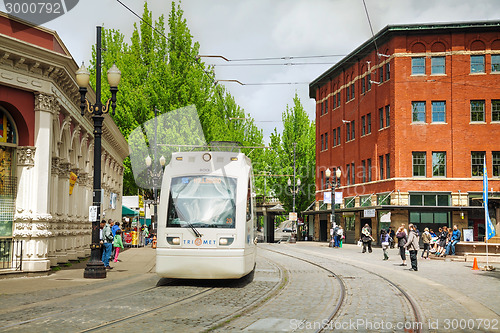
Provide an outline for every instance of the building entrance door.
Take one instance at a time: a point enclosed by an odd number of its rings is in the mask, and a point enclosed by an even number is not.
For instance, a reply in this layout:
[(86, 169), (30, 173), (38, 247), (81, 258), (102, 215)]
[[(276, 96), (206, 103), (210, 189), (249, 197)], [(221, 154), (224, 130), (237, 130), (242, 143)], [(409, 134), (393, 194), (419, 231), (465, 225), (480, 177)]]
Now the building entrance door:
[(319, 234), (320, 240), (321, 242), (325, 242), (328, 240), (327, 231), (327, 220), (320, 220), (320, 236)]

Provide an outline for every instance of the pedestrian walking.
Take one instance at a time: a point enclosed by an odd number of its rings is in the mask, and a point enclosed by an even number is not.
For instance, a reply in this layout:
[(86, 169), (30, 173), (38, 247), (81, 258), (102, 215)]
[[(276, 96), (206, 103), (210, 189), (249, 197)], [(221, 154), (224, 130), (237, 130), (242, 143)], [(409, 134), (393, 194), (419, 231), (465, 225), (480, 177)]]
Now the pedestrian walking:
[(409, 227), (410, 230), (406, 244), (404, 247), (409, 251), (410, 255), (410, 259), (412, 268), (411, 267), (410, 271), (418, 271), (417, 262), (417, 254), (419, 249), (419, 237), (415, 227), (413, 224), (410, 224)]
[(427, 255), (425, 259), (429, 259), (430, 247), (431, 239), (432, 237), (430, 233), (428, 228), (426, 228), (425, 227), (424, 232), (422, 235), (422, 239), (424, 247), (421, 257), (423, 260), (425, 252), (427, 251)]
[(113, 241), (113, 246), (115, 249), (114, 260), (115, 264), (118, 260), (118, 256), (121, 249), (124, 249), (123, 243), (121, 235), (121, 229), (117, 229)]
[(368, 248), (368, 252), (371, 253), (372, 251), (371, 243), (373, 239), (372, 235), (371, 234), (372, 231), (368, 224), (364, 224), (366, 225), (362, 228), (362, 231), (361, 240), (363, 244), (363, 248), (362, 253), (365, 253), (367, 248)]
[(389, 227), (388, 233), (390, 237), (391, 241), (390, 239), (390, 248), (394, 248), (395, 247), (394, 243), (395, 244), (396, 237), (395, 236), (396, 233), (395, 232), (392, 228), (393, 227)]
[(390, 236), (389, 235), (385, 229), (382, 229), (381, 232), (380, 241), (382, 246), (384, 257), (383, 261), (384, 260), (388, 260), (389, 258), (387, 251), (390, 245), (390, 241), (389, 240)]
[(102, 258), (104, 249), (103, 242), (103, 229), (106, 223), (105, 219), (100, 222), (100, 235), (99, 233), (100, 239), (100, 258)]
[(102, 258), (102, 262), (103, 262), (106, 269), (111, 269), (113, 268), (109, 266), (110, 254), (111, 256), (113, 238), (112, 234), (111, 227), (107, 222), (104, 227), (102, 232), (103, 234), (103, 244), (104, 248)]
[(401, 260), (402, 258), (402, 264), (399, 265), (402, 266), (406, 266), (406, 260), (405, 247), (407, 240), (407, 235), (404, 230), (404, 226), (400, 226), (397, 231), (396, 236), (396, 237), (398, 241), (398, 246), (400, 254)]
[(339, 247), (342, 248), (343, 238), (344, 240), (344, 234), (343, 229), (341, 225), (339, 225), (339, 229), (338, 229), (337, 233), (339, 240)]
[(148, 225), (144, 225), (143, 231), (143, 235), (144, 241), (145, 246), (147, 246), (149, 242), (149, 230), (147, 226)]

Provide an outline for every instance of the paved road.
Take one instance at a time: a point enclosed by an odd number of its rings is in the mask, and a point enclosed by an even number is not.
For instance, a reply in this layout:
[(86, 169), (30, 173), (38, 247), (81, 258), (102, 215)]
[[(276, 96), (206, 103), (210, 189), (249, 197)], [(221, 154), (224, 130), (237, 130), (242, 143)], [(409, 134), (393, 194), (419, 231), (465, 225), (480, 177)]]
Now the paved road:
[[(117, 331), (146, 329), (152, 332), (200, 332), (208, 330), (219, 332), (274, 332), (299, 331), (316, 332), (320, 330), (399, 332), (419, 327), (409, 299), (413, 300), (423, 332), (500, 331), (500, 271), (492, 272), (472, 271), (470, 263), (419, 260), (419, 272), (411, 272), (405, 267), (399, 266), (400, 260), (396, 250), (390, 250), (390, 259), (384, 262), (381, 248), (363, 255), (355, 245), (345, 245), (340, 249), (328, 248), (326, 243), (300, 242), (296, 244), (259, 244), (256, 272), (253, 277), (233, 282), (179, 281), (158, 278), (154, 272), (154, 250), (149, 248), (129, 249), (121, 254), (122, 262), (118, 262), (105, 280), (83, 280), (83, 265), (60, 271), (46, 277), (0, 279), (0, 331), (33, 332), (79, 332), (92, 328), (103, 331)], [(342, 288), (343, 284), (345, 288), (345, 295), (341, 303)], [(338, 312), (334, 313), (336, 305), (340, 305)]]

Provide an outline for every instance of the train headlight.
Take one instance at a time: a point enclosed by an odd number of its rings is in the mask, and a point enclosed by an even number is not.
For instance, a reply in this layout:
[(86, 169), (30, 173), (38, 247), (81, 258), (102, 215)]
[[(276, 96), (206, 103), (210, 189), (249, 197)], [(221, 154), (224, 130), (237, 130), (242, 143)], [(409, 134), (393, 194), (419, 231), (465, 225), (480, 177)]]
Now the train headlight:
[(180, 245), (180, 237), (167, 237), (167, 242), (171, 245)]
[(228, 246), (232, 244), (234, 240), (234, 237), (223, 237), (219, 238), (219, 245), (222, 246)]

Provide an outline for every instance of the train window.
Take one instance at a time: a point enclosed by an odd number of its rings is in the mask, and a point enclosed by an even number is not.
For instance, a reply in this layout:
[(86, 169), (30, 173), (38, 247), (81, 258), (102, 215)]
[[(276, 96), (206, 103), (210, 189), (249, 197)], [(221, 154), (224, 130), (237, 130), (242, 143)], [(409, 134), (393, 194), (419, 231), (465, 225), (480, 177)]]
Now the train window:
[(199, 175), (201, 176), (196, 176), (176, 177), (171, 179), (171, 188), (169, 196), (169, 201), (167, 219), (167, 227), (185, 227), (208, 228), (235, 228), (236, 204), (236, 186), (237, 182), (235, 178)]

